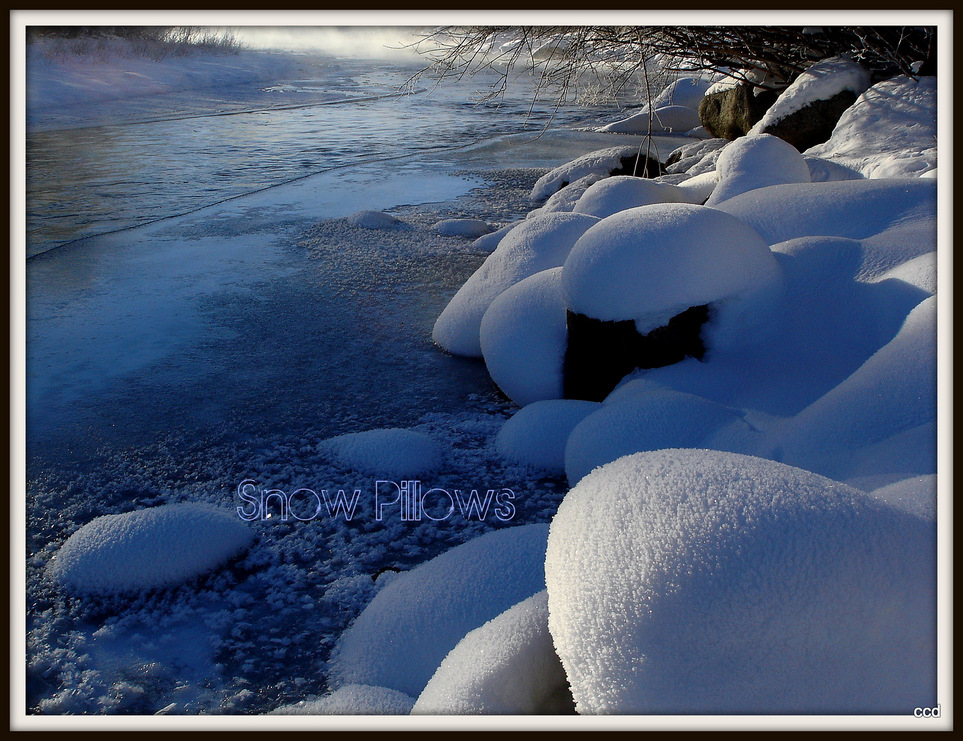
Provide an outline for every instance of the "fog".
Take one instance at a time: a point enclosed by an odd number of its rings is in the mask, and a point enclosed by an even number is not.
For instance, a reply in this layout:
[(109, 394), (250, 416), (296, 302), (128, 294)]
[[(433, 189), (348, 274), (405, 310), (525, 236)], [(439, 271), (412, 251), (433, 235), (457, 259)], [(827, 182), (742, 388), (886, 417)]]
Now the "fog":
[(273, 49), (289, 51), (324, 52), (342, 56), (369, 58), (414, 59), (418, 54), (409, 46), (418, 39), (418, 27), (277, 26), (273, 27), (231, 27), (231, 31), (243, 46), (255, 49)]

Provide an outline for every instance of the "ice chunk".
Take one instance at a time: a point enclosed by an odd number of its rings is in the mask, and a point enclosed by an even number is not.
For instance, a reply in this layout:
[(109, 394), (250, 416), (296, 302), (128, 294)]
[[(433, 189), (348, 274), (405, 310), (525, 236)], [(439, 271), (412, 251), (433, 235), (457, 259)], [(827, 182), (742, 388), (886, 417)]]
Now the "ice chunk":
[(719, 451), (670, 449), (627, 456), (592, 472), (567, 494), (552, 522), (546, 559), (550, 630), (580, 713), (696, 714), (902, 713), (907, 706), (936, 707), (935, 528), (932, 523), (887, 506), (844, 484), (769, 460)]
[(233, 512), (203, 503), (181, 503), (161, 506), (119, 514), (97, 517), (70, 536), (48, 565), (47, 574), (55, 582), (73, 591), (81, 593), (112, 593), (145, 590), (177, 584), (220, 565), (250, 546), (254, 538), (254, 532)]

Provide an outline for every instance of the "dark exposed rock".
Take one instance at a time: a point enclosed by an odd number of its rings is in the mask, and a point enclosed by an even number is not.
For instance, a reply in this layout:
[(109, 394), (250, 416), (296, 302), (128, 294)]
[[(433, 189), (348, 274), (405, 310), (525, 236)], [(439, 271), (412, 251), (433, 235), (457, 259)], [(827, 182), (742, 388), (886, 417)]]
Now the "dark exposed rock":
[(803, 108), (766, 127), (762, 132), (776, 136), (786, 141), (802, 152), (813, 146), (828, 141), (843, 112), (857, 100), (856, 94), (849, 90), (843, 90), (830, 98), (822, 100), (814, 100)]
[(610, 173), (611, 176), (621, 176), (625, 175), (652, 178), (665, 174), (665, 166), (655, 158), (646, 156), (643, 152), (640, 156), (634, 155), (621, 158), (621, 166)]
[(706, 95), (699, 107), (700, 121), (710, 136), (732, 140), (744, 136), (772, 105), (778, 97), (778, 92), (765, 90), (756, 95), (753, 86), (746, 83), (740, 83), (724, 91)]
[(709, 306), (703, 305), (690, 308), (673, 317), (667, 324), (644, 335), (639, 334), (634, 321), (603, 321), (570, 311), (567, 312), (568, 341), (564, 362), (564, 398), (602, 401), (627, 374), (637, 369), (655, 368), (676, 363), (687, 357), (702, 359), (705, 349), (701, 336), (702, 327), (710, 317)]

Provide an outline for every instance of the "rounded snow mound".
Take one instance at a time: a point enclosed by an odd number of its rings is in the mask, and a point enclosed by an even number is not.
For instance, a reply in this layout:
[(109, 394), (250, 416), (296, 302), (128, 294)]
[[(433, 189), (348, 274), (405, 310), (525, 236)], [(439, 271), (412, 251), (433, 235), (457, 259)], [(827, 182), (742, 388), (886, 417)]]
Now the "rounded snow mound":
[(332, 456), (342, 465), (356, 470), (398, 479), (416, 476), (436, 470), (443, 464), (444, 452), (440, 444), (428, 435), (416, 431), (400, 428), (386, 428), (345, 434), (325, 440), (318, 444), (318, 450)]
[(628, 176), (613, 176), (599, 181), (588, 187), (575, 204), (573, 211), (602, 218), (630, 208), (659, 203), (688, 201), (686, 193), (675, 186), (667, 183), (656, 182), (650, 179)]
[(555, 652), (548, 626), (547, 592), (543, 590), (513, 607), (465, 636), (443, 661), (412, 708), (411, 714), (441, 714), (456, 715), (479, 714), (503, 714), (518, 715), (573, 713), (573, 705), (563, 668)]
[(564, 473), (566, 444), (573, 429), (586, 417), (602, 407), (600, 402), (569, 399), (555, 399), (535, 402), (523, 407), (504, 424), (495, 439), (496, 450), (507, 459), (558, 474)]
[(343, 687), (327, 695), (280, 707), (270, 712), (271, 715), (406, 715), (410, 713), (414, 700), (405, 694), (388, 688), (354, 684)]
[(657, 327), (687, 308), (727, 300), (727, 306), (716, 306), (715, 331), (721, 341), (724, 332), (746, 333), (727, 312), (731, 309), (749, 309), (753, 299), (768, 300), (781, 279), (778, 264), (767, 244), (756, 231), (738, 219), (714, 209), (691, 204), (659, 204), (626, 210), (608, 217), (588, 229), (577, 242), (564, 264), (563, 285), (567, 309), (602, 321), (635, 320), (639, 327)]
[(671, 390), (651, 390), (624, 400), (605, 404), (589, 415), (574, 427), (567, 441), (564, 456), (566, 477), (573, 486), (592, 470), (627, 454), (664, 448), (686, 448), (709, 447), (712, 435), (729, 425), (746, 426), (738, 414), (725, 406), (695, 395)]
[(590, 152), (551, 170), (540, 178), (534, 185), (529, 197), (532, 202), (540, 203), (568, 184), (589, 176), (600, 179), (621, 168), (623, 158), (634, 157), (638, 152), (638, 146), (620, 146)]
[(770, 134), (760, 134), (741, 137), (722, 149), (716, 164), (718, 183), (705, 205), (711, 206), (746, 192), (769, 186), (791, 183), (807, 183), (812, 181), (809, 165), (797, 149), (787, 142)]
[(452, 549), (408, 572), (402, 573), (383, 588), (340, 638), (330, 661), (329, 682), (335, 687), (351, 684), (364, 684), (391, 688), (417, 698), (446, 655), (467, 634), (521, 601), (544, 589), (544, 559), (548, 525), (536, 524), (495, 530)]
[(458, 236), (475, 239), (493, 231), (493, 228), (486, 222), (474, 219), (446, 219), (437, 222), (431, 227), (433, 231), (445, 236)]
[(115, 593), (146, 590), (174, 585), (219, 566), (251, 545), (255, 534), (232, 512), (203, 503), (181, 503), (98, 517), (82, 527), (69, 537), (48, 565), (47, 574), (55, 582), (78, 593)]
[(492, 379), (507, 396), (521, 406), (544, 399), (556, 399), (563, 396), (563, 364), (567, 338), (566, 315), (561, 289), (561, 267), (536, 273), (511, 287), (496, 298), (484, 315), (480, 328), (480, 340), (483, 356)]
[(597, 129), (600, 132), (634, 134), (659, 133), (686, 132), (700, 125), (700, 118), (697, 110), (691, 107), (680, 105), (666, 105), (654, 108), (651, 116), (647, 109), (622, 120), (613, 122)]
[(707, 714), (900, 713), (907, 707), (935, 706), (935, 526), (843, 484), (769, 460), (719, 451), (669, 449), (626, 456), (591, 473), (568, 493), (552, 522), (545, 564), (551, 635), (570, 682), (578, 713)]
[(371, 210), (362, 210), (347, 217), (347, 220), (354, 225), (372, 229), (380, 229), (393, 228), (404, 223), (392, 215), (382, 212)]
[(454, 354), (475, 357), (482, 357), (479, 332), (482, 319), (492, 302), (505, 290), (531, 275), (552, 268), (561, 266), (578, 238), (599, 219), (590, 215), (552, 212), (524, 220), (503, 236), (497, 247), (457, 292), (437, 319), (431, 336), (437, 344)]

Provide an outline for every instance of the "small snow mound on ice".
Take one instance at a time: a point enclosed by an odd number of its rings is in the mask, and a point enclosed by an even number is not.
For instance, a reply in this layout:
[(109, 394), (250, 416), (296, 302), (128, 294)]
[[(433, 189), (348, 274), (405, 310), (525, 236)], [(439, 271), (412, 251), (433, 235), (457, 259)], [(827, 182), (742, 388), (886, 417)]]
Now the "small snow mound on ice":
[(493, 228), (487, 223), (483, 221), (474, 219), (446, 219), (437, 222), (431, 227), (433, 231), (445, 236), (459, 236), (474, 239), (478, 238), (493, 231)]
[(535, 203), (540, 203), (566, 185), (589, 175), (593, 175), (600, 179), (619, 169), (623, 158), (636, 155), (639, 147), (631, 146), (622, 146), (599, 150), (588, 153), (554, 169), (542, 176), (534, 185), (529, 198)]
[(400, 220), (389, 214), (382, 212), (371, 210), (362, 210), (347, 217), (347, 220), (354, 225), (372, 229), (382, 229), (393, 228), (404, 223)]
[(711, 206), (740, 194), (768, 186), (787, 183), (811, 183), (810, 169), (800, 153), (789, 143), (777, 137), (767, 134), (741, 137), (722, 150), (716, 164), (719, 182), (705, 205)]
[(563, 394), (563, 364), (567, 338), (566, 313), (561, 290), (561, 266), (532, 275), (504, 291), (494, 300), (482, 319), (479, 334), (482, 353), (491, 378), (508, 397), (521, 406), (540, 400), (560, 398)]
[(744, 222), (714, 209), (691, 204), (659, 204), (626, 210), (603, 219), (585, 232), (575, 245), (564, 264), (563, 280), (567, 309), (603, 321), (634, 320), (640, 327), (653, 318), (668, 318), (688, 308), (725, 300), (712, 320), (713, 330), (706, 342), (726, 344), (747, 337), (747, 330), (734, 326), (750, 319), (751, 313), (778, 289), (780, 275), (778, 263), (763, 239)]
[(385, 428), (346, 434), (324, 440), (318, 444), (318, 451), (331, 455), (342, 465), (356, 470), (396, 479), (416, 476), (436, 470), (440, 467), (444, 459), (444, 451), (440, 444), (424, 433), (400, 428)]
[(580, 714), (801, 713), (897, 713), (909, 706), (934, 706), (936, 699), (934, 524), (885, 505), (844, 484), (770, 460), (719, 451), (669, 449), (626, 456), (589, 474), (567, 494), (552, 522), (545, 564), (549, 603), (549, 627)]
[(602, 218), (630, 208), (659, 203), (688, 201), (685, 192), (672, 185), (634, 176), (613, 176), (599, 181), (589, 186), (575, 204), (573, 211)]
[(598, 222), (598, 218), (587, 215), (558, 212), (540, 215), (520, 222), (501, 239), (498, 246), (455, 294), (435, 322), (432, 337), (437, 344), (454, 354), (475, 357), (482, 357), (479, 332), (482, 319), (492, 302), (504, 291), (524, 279), (539, 272), (562, 265), (575, 242), (590, 226)]
[(565, 449), (565, 472), (570, 485), (575, 485), (592, 470), (628, 454), (665, 448), (691, 448), (706, 447), (710, 437), (726, 425), (743, 424), (735, 412), (719, 404), (695, 395), (669, 390), (650, 390), (620, 401), (613, 401), (603, 405), (576, 425), (569, 436)]
[(81, 593), (112, 593), (145, 590), (176, 584), (218, 566), (250, 546), (254, 538), (253, 532), (233, 512), (202, 503), (183, 503), (166, 505), (119, 514), (98, 517), (82, 527), (67, 539), (48, 566), (47, 573), (54, 581), (73, 591)]
[(601, 402), (566, 399), (554, 399), (535, 402), (523, 407), (505, 423), (496, 437), (495, 444), (499, 453), (507, 459), (558, 474), (564, 473), (566, 444), (573, 429), (588, 415), (601, 408)]
[(859, 97), (870, 85), (870, 72), (847, 56), (838, 56), (822, 60), (812, 65), (785, 89), (749, 132), (749, 136), (762, 133), (767, 127), (774, 125), (796, 112), (819, 100), (827, 100), (844, 91), (849, 91)]
[(937, 82), (935, 77), (922, 77), (916, 80), (901, 76), (880, 82), (863, 92), (854, 104), (844, 112), (828, 141), (806, 150), (805, 154), (820, 157), (855, 169), (868, 178), (916, 178), (935, 168), (937, 163)]
[(278, 708), (268, 713), (272, 715), (408, 715), (415, 701), (406, 694), (389, 688), (355, 684), (350, 684), (324, 696), (305, 700)]
[(445, 714), (449, 715), (498, 714), (521, 715), (571, 713), (573, 705), (563, 668), (555, 652), (548, 626), (547, 592), (543, 590), (518, 604), (466, 635), (442, 662), (414, 705), (411, 714)]
[(544, 557), (548, 525), (536, 524), (495, 530), (454, 548), (398, 577), (384, 587), (341, 637), (330, 662), (329, 682), (335, 687), (357, 683), (388, 687), (417, 698), (446, 655), (465, 635), (519, 602), (544, 589)]

